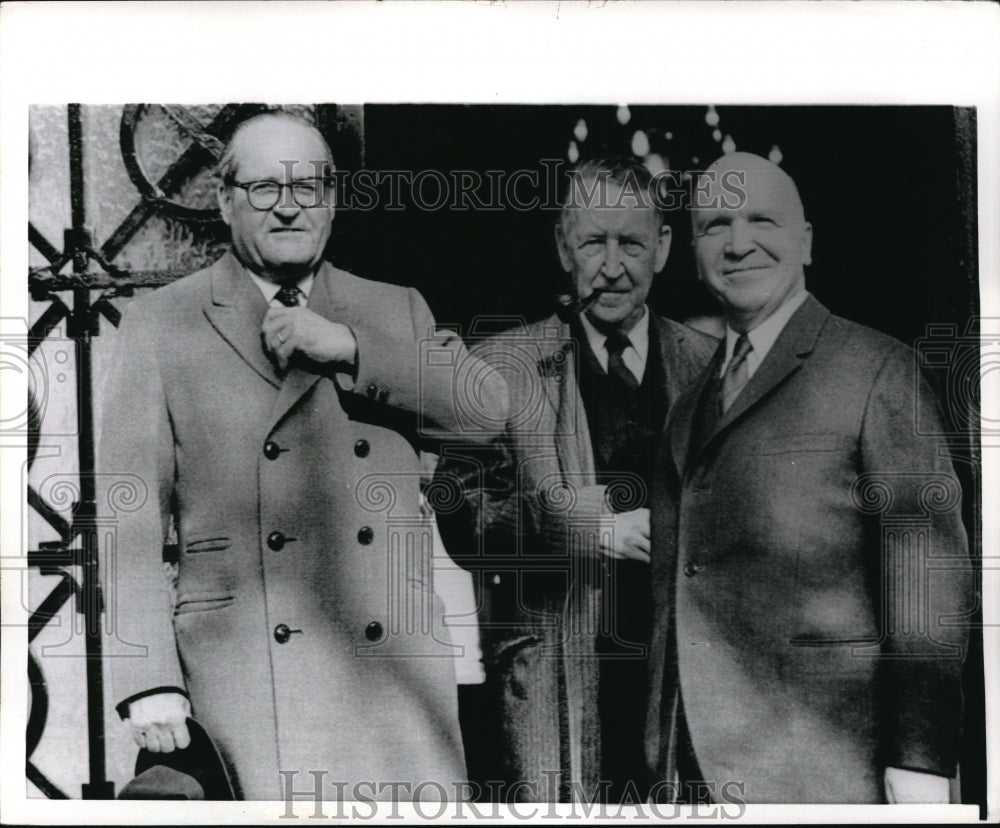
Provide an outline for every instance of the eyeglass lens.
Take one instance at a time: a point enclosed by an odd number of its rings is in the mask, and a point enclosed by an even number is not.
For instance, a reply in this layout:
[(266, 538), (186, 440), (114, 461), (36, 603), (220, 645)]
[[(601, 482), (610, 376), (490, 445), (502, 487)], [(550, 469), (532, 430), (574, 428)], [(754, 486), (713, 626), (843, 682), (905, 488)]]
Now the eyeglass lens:
[[(251, 206), (259, 210), (269, 210), (281, 201), (281, 206), (286, 207), (292, 206), (292, 201), (300, 207), (307, 208), (325, 206), (325, 183), (321, 178), (297, 180), (285, 185), (275, 181), (258, 181), (245, 186)], [(282, 198), (282, 191), (288, 189), (292, 195)]]

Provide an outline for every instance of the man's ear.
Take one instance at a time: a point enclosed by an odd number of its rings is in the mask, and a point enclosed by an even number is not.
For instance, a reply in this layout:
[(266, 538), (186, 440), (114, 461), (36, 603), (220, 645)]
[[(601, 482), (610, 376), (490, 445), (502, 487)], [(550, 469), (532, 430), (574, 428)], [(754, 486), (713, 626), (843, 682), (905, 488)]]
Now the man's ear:
[(217, 201), (222, 219), (227, 225), (231, 225), (232, 205), (232, 195), (231, 188), (227, 186), (224, 182), (220, 182), (217, 192)]
[(811, 258), (812, 231), (811, 223), (804, 223), (802, 245), (802, 261), (803, 265), (809, 265), (812, 263)]
[(556, 244), (562, 268), (567, 273), (572, 272), (572, 262), (563, 224), (563, 219), (560, 217), (554, 228)]
[(665, 224), (660, 227), (657, 243), (656, 255), (655, 260), (654, 273), (658, 273), (664, 269), (669, 254), (672, 238), (672, 229)]

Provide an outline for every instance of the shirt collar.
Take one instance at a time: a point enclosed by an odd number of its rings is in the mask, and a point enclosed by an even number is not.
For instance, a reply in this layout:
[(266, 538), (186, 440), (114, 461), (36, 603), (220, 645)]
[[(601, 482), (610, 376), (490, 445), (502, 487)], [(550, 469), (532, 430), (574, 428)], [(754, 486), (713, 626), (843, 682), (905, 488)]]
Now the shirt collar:
[[(263, 278), (245, 267), (245, 271), (258, 287), (261, 291), (267, 303), (270, 304), (275, 298), (282, 286)], [(296, 285), (307, 301), (314, 281), (314, 274), (310, 273), (297, 282)]]
[[(648, 356), (650, 313), (644, 304), (642, 317), (627, 334), (630, 346), (638, 355), (640, 363), (644, 366)], [(605, 347), (607, 336), (598, 330), (588, 318), (585, 313), (581, 313), (580, 317), (589, 345), (604, 369), (607, 370), (608, 353)]]
[[(803, 290), (789, 299), (755, 328), (746, 333), (752, 347), (751, 353), (754, 359), (755, 364), (760, 365), (790, 319), (803, 303), (809, 295), (809, 291)], [(726, 356), (723, 366), (723, 373), (732, 357), (739, 334), (727, 324), (726, 331)]]

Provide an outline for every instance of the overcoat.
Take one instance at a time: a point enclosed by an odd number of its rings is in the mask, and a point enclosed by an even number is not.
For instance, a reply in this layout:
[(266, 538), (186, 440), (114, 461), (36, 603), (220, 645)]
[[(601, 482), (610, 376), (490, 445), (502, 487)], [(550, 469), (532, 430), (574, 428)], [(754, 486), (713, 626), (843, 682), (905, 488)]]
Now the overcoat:
[(966, 534), (961, 519), (961, 492), (941, 436), (945, 433), (934, 396), (919, 374), (914, 352), (894, 339), (835, 316), (810, 296), (792, 317), (740, 395), (702, 440), (692, 442), (704, 396), (721, 370), (724, 342), (707, 372), (672, 410), (653, 488), (652, 558), (655, 608), (647, 755), (662, 782), (673, 777), (675, 712), (679, 688), (695, 755), (704, 779), (716, 783), (716, 798), (739, 797), (748, 803), (884, 802), (883, 770), (890, 766), (950, 776), (955, 772), (962, 708), (961, 681), (971, 584)]
[[(471, 386), (453, 381), (468, 357), (461, 340), (450, 334), (431, 337), (432, 316), (417, 291), (363, 280), (323, 262), (308, 298), (310, 310), (351, 327), (358, 344), (355, 379), (303, 361), (280, 377), (262, 349), (260, 329), (267, 307), (261, 293), (230, 253), (212, 266), (134, 301), (124, 314), (116, 359), (106, 383), (100, 458), (107, 539), (104, 569), (112, 687), (118, 704), (161, 687), (187, 691), (196, 717), (216, 741), (245, 799), (283, 799), (289, 788), (312, 790), (319, 771), (327, 795), (348, 798), (437, 798), (465, 779), (452, 652), (432, 584), (430, 525), (419, 519), (420, 453), (427, 440), (461, 427), (462, 393)], [(172, 518), (176, 528), (179, 555), (175, 591), (165, 579), (161, 550)], [(502, 379), (489, 375), (474, 389), (491, 409), (506, 410)], [(405, 781), (410, 789), (371, 787)]]
[[(569, 325), (555, 316), (499, 335), (473, 348), (473, 353), (504, 372), (510, 397), (510, 412), (503, 435), (482, 451), (444, 451), (435, 481), (461, 491), (456, 508), (436, 514), (446, 548), (461, 565), (477, 573), (481, 637), (488, 678), (499, 693), (499, 723), (504, 744), (504, 777), (516, 786), (511, 795), (523, 801), (562, 801), (593, 797), (600, 774), (600, 726), (597, 719), (598, 663), (594, 649), (602, 612), (602, 569), (598, 543), (610, 514), (605, 486), (596, 484), (594, 456), (577, 374), (585, 344), (574, 341)], [(695, 379), (711, 357), (717, 340), (673, 321), (653, 316), (667, 387), (668, 406)]]

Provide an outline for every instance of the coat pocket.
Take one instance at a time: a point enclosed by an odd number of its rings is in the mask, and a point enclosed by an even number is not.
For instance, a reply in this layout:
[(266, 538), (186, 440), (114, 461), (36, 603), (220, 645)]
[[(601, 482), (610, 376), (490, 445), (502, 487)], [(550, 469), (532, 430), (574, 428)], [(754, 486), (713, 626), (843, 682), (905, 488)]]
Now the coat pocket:
[(221, 609), (232, 605), (235, 600), (233, 595), (225, 593), (203, 592), (190, 592), (178, 596), (174, 609), (174, 617), (186, 614)]
[(220, 551), (228, 549), (232, 544), (232, 538), (227, 536), (216, 536), (212, 537), (197, 538), (186, 541), (183, 548), (187, 554), (196, 554), (206, 552)]

